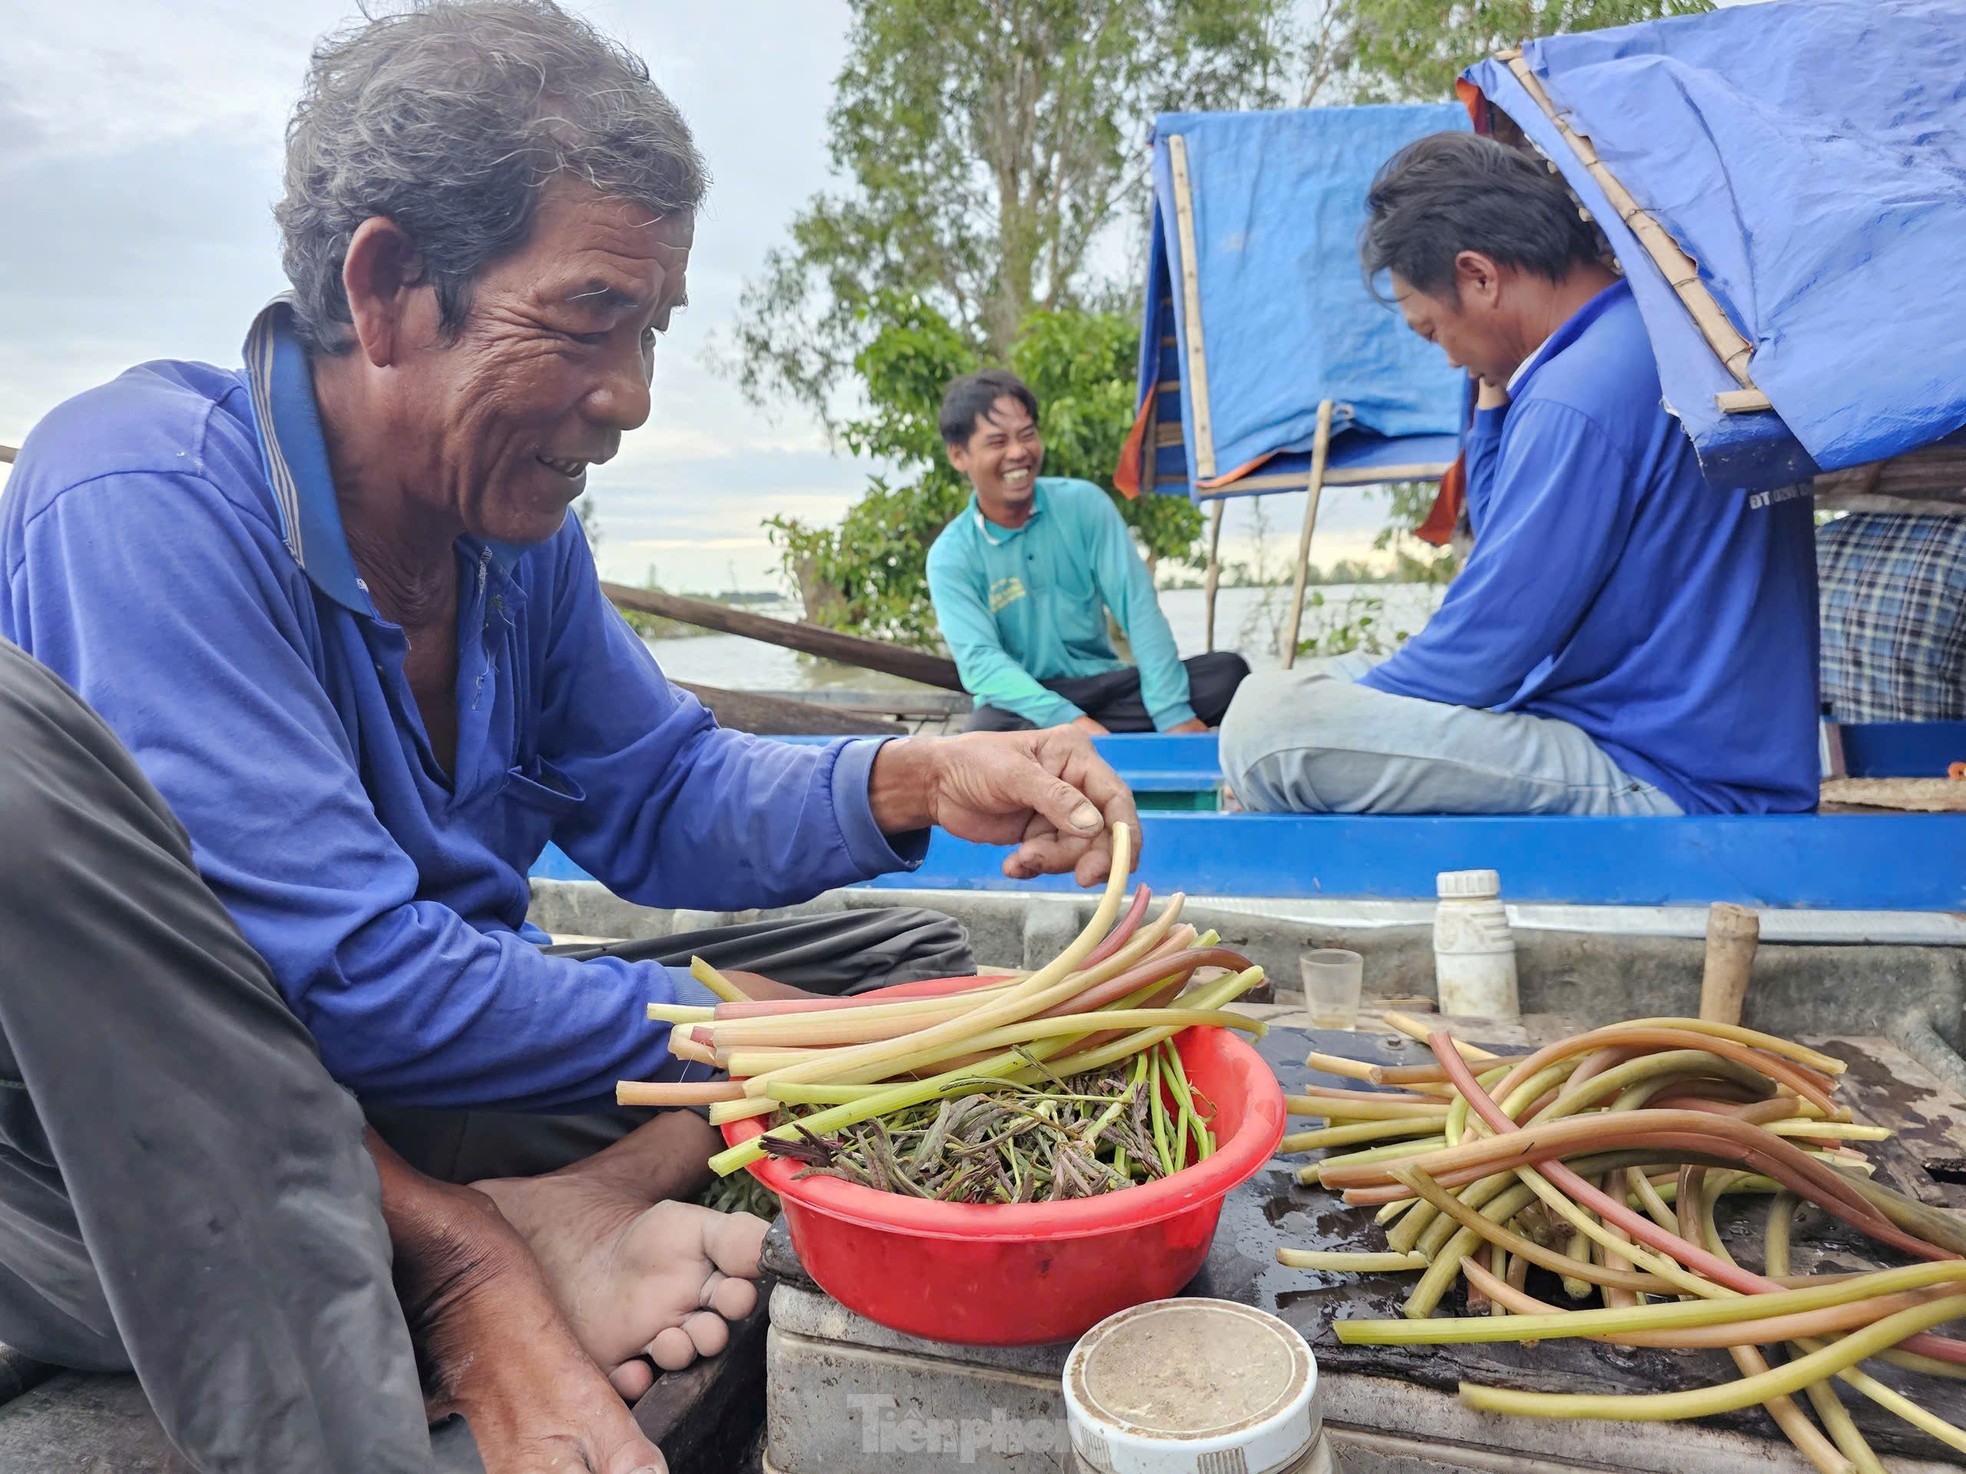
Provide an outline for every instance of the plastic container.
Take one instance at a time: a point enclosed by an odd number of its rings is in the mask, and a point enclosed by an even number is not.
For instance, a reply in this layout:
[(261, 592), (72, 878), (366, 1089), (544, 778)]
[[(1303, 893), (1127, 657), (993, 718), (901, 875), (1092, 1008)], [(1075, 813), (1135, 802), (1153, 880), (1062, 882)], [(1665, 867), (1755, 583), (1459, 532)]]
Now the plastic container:
[(1336, 1467), (1323, 1427), (1315, 1357), (1301, 1336), (1278, 1318), (1234, 1302), (1199, 1298), (1168, 1300), (1134, 1307), (1100, 1322), (1075, 1345), (1063, 1368), (1067, 1421), (1077, 1474), (1334, 1474)]
[(1299, 959), (1307, 1009), (1313, 1028), (1355, 1030), (1362, 993), (1363, 957), (1359, 954), (1345, 949), (1323, 948), (1303, 953)]
[(1437, 875), (1438, 904), (1433, 932), (1439, 1009), (1442, 1014), (1505, 1018), (1519, 1018), (1515, 946), (1500, 894), (1500, 878), (1494, 870), (1443, 871)]
[[(1060, 1203), (992, 1205), (949, 1204), (882, 1192), (826, 1176), (793, 1181), (799, 1164), (769, 1157), (748, 1169), (779, 1195), (799, 1261), (820, 1287), (845, 1306), (891, 1329), (931, 1339), (973, 1345), (1019, 1345), (1071, 1340), (1117, 1310), (1176, 1293), (1200, 1268), (1210, 1248), (1224, 1197), (1268, 1162), (1285, 1130), (1285, 1097), (1270, 1067), (1254, 1049), (1226, 1029), (1188, 1029), (1175, 1038), (1190, 1085), (1213, 1106), (1216, 1150), (1210, 1157), (1155, 1183)], [(751, 1118), (722, 1126), (726, 1142), (735, 1145), (763, 1132), (765, 1119)], [(943, 984), (941, 992), (976, 985), (973, 978)], [(915, 983), (904, 995), (938, 991)]]

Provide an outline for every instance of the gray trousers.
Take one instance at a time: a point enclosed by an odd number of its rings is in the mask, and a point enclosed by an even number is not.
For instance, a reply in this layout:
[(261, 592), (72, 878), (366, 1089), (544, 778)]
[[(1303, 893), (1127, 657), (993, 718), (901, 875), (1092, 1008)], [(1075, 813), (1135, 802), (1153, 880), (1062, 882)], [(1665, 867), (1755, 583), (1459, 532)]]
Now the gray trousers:
[(390, 1250), (358, 1105), (330, 1078), (259, 958), (197, 875), (187, 837), (112, 733), (64, 685), (9, 644), (0, 643), (0, 1340), (40, 1360), (85, 1370), (134, 1370), (170, 1439), (203, 1471), (424, 1471), (432, 1462), (411, 1341), (391, 1283)]
[(1394, 695), (1357, 683), (1375, 662), (1354, 654), (1258, 674), (1242, 684), (1221, 726), (1220, 755), (1224, 774), (1239, 802), (1252, 811), (1363, 814), (1535, 814), (1669, 816), (1681, 811), (1664, 791), (1626, 772), (1578, 726), (1525, 712), (1498, 712)]
[[(171, 1440), (205, 1474), (427, 1471), (432, 1461), (414, 1355), (391, 1279), (390, 1249), (358, 1104), (330, 1078), (260, 960), (197, 874), (186, 835), (111, 731), (52, 674), (0, 641), (0, 1341), (43, 1361), (84, 1370), (133, 1370)], [(927, 913), (853, 912), (800, 922), (737, 928), (621, 949), (704, 951), (720, 964), (848, 991), (858, 984), (971, 970), (961, 927)], [(428, 1113), (401, 1136), (444, 1176), (460, 1179), (563, 1165), (619, 1137), (632, 1119), (504, 1117), (479, 1128), (458, 1113)]]

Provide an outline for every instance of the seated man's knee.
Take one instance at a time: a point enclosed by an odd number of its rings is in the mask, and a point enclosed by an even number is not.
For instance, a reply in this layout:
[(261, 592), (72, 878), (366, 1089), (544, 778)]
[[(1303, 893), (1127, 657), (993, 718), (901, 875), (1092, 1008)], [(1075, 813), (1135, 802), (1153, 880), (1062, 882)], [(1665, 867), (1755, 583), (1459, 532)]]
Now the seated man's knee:
[(1224, 775), (1238, 800), (1247, 808), (1260, 811), (1320, 812), (1332, 806), (1312, 788), (1309, 761), (1322, 750), (1355, 748), (1363, 708), (1369, 707), (1378, 694), (1332, 675), (1275, 671), (1254, 673), (1242, 683), (1221, 725), (1220, 754)]

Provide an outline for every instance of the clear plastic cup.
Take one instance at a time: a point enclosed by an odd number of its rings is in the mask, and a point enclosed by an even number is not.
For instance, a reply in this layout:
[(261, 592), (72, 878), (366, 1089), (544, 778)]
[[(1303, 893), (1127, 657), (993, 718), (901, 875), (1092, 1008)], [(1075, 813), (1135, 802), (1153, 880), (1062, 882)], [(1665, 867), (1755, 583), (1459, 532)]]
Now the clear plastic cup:
[(1319, 949), (1301, 954), (1301, 971), (1307, 1006), (1313, 1028), (1355, 1030), (1362, 991), (1363, 958), (1358, 953), (1341, 949)]

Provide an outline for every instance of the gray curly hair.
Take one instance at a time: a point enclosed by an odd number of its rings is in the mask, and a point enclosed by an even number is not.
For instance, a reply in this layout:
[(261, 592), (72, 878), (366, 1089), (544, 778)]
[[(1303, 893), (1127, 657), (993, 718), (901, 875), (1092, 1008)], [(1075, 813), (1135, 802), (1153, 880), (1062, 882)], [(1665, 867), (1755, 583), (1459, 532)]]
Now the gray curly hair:
[(479, 269), (525, 240), (545, 183), (565, 174), (610, 197), (634, 201), (662, 217), (695, 214), (708, 185), (707, 173), (687, 125), (640, 58), (550, 0), (420, 0), (409, 8), (326, 37), (314, 51), (303, 91), (287, 130), (285, 193), (273, 212), (282, 234), (284, 268), (295, 290), (299, 333), (313, 350), (338, 354), (353, 343), (342, 273), (351, 238), (365, 219), (386, 216), (406, 233), (419, 251), (424, 279), (435, 289), (445, 330), (455, 335), (468, 314), (470, 285)]

